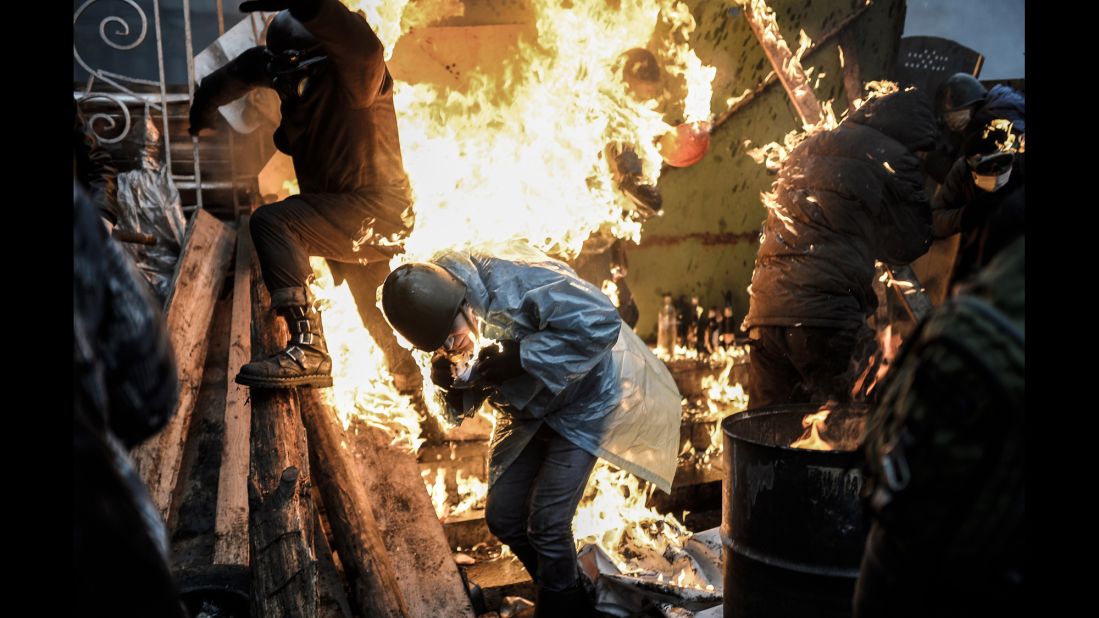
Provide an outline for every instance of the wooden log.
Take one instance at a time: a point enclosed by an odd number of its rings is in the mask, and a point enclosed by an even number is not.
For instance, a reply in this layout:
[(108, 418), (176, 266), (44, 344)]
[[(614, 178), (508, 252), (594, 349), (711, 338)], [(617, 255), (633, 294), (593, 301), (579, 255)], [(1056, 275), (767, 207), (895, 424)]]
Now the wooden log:
[[(313, 543), (315, 515), (309, 490), (310, 486), (308, 447), (293, 391), (284, 389), (252, 389), (251, 442), (249, 495), (249, 532), (251, 549), (252, 591), (252, 615), (312, 618), (317, 615), (318, 603), (317, 565)], [(270, 299), (261, 277), (258, 263), (253, 253), (251, 274), (252, 288), (252, 356), (258, 360), (278, 351), (284, 346), (288, 336), (286, 324), (269, 309)]]
[[(351, 601), (360, 615), (375, 617), (412, 617), (394, 574), (394, 564), (382, 539), (367, 489), (348, 449), (349, 439), (334, 411), (325, 403), (317, 389), (300, 389), (301, 416), (309, 437), (311, 462), (314, 468), (314, 477), (321, 494), (333, 533), (334, 542), (349, 583)], [(433, 596), (436, 591), (424, 588), (416, 591), (415, 596)]]
[(775, 21), (774, 13), (763, 0), (752, 0), (743, 5), (744, 14), (753, 32), (760, 43), (765, 55), (771, 63), (777, 77), (788, 94), (803, 124), (816, 125), (821, 119), (820, 105), (799, 60), (791, 50), (784, 40)]
[[(371, 499), (386, 548), (393, 559), (398, 583), (408, 603), (409, 615), (417, 618), (439, 616), (474, 617), (473, 609), (453, 556), (443, 524), (439, 521), (421, 476), (421, 470), (415, 456), (403, 448), (389, 445), (390, 437), (382, 430), (354, 420), (348, 431), (358, 469)], [(416, 592), (424, 590), (432, 590), (431, 595)]]
[[(716, 118), (713, 124), (712, 132), (729, 120), (732, 116), (745, 107), (777, 81), (776, 72), (772, 72), (762, 81), (742, 97), (738, 98), (736, 103)], [(872, 5), (867, 2), (842, 21), (834, 28), (814, 41), (813, 45), (802, 55), (803, 59), (813, 55), (818, 51), (825, 48), (832, 40), (844, 32), (855, 20), (863, 15)], [(680, 168), (672, 168), (665, 165), (664, 172)]]
[(230, 227), (203, 210), (199, 210), (192, 219), (177, 266), (172, 289), (166, 304), (166, 320), (169, 336), (176, 358), (180, 390), (179, 401), (173, 418), (160, 434), (134, 450), (132, 454), (138, 472), (149, 489), (151, 498), (165, 520), (170, 525), (169, 517), (193, 410), (201, 383), (208, 342), (208, 334), (215, 304), (232, 254), (233, 234)]
[(248, 482), (250, 456), (251, 408), (247, 387), (236, 383), (234, 379), (240, 368), (251, 357), (251, 255), (253, 250), (248, 225), (248, 216), (243, 216), (238, 232), (227, 371), (227, 387), (224, 415), (224, 432), (221, 463), (219, 474), (215, 527), (214, 564), (249, 565), (248, 508)]
[(323, 502), (315, 485), (312, 491), (315, 509), (317, 514), (314, 541), (318, 563), (319, 618), (352, 618), (352, 614), (340, 573), (335, 563), (331, 546), (328, 539), (330, 534), (323, 509)]

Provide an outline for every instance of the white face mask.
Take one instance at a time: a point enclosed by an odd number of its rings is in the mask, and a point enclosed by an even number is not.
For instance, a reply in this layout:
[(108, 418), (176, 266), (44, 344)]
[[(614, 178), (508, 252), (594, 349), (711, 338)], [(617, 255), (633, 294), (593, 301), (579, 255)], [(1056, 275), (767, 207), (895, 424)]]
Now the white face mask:
[(960, 131), (966, 127), (970, 120), (972, 115), (972, 109), (967, 108), (965, 109), (957, 110), (944, 114), (944, 119), (947, 126), (953, 131)]
[(1011, 173), (1010, 168), (1002, 174), (997, 176), (983, 176), (973, 172), (973, 179), (976, 186), (982, 190), (988, 192), (993, 192), (1003, 187), (1007, 183)]

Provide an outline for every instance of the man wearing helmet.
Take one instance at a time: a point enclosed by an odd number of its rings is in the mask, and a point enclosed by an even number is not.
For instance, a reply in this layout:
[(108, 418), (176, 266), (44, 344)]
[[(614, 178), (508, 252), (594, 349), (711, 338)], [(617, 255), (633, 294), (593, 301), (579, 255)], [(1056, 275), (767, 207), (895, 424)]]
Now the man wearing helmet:
[(1025, 226), (1025, 206), (1023, 196), (1025, 169), (1023, 137), (1009, 120), (999, 119), (991, 121), (967, 139), (963, 148), (963, 156), (956, 161), (939, 192), (932, 201), (933, 235), (937, 240), (961, 233), (958, 252), (950, 280), (950, 285), (968, 278), (989, 262), (998, 250), (1023, 233)]
[(434, 353), (431, 376), (444, 398), (448, 414), (454, 422), (473, 413), (487, 399), (498, 412), (491, 450), (486, 522), (495, 536), (510, 546), (538, 586), (537, 616), (578, 618), (591, 615), (591, 603), (579, 586), (575, 545), (571, 523), (597, 456), (668, 491), (676, 468), (681, 413), (680, 396), (669, 371), (623, 321), (608, 298), (568, 266), (520, 243), (473, 250), (443, 252), (428, 262), (401, 265), (388, 276), (382, 288), (382, 309), (391, 326), (419, 349)]
[(936, 113), (943, 127), (943, 141), (936, 150), (928, 154), (924, 170), (941, 185), (960, 152), (963, 142), (994, 119), (1006, 119), (1012, 122), (1018, 132), (1025, 132), (1025, 98), (1009, 86), (999, 84), (988, 90), (972, 75), (965, 73), (956, 73), (941, 84), (936, 93)]
[(292, 157), (302, 194), (260, 208), (251, 217), (250, 226), (265, 283), (271, 295), (273, 308), (287, 320), (292, 339), (283, 352), (243, 366), (235, 381), (254, 387), (331, 386), (331, 361), (307, 284), (311, 272), (309, 256), (319, 256), (340, 262), (364, 264), (388, 259), (397, 252), (412, 223), (409, 183), (403, 167), (393, 100), (393, 80), (383, 60), (383, 45), (362, 16), (351, 12), (337, 0), (259, 0), (242, 3), (241, 11), (279, 11), (267, 29), (266, 46), (251, 48), (203, 80), (196, 92), (190, 114), (192, 135), (214, 128), (218, 108), (261, 86), (275, 89), (280, 96), (282, 121), (274, 136), (275, 146)]

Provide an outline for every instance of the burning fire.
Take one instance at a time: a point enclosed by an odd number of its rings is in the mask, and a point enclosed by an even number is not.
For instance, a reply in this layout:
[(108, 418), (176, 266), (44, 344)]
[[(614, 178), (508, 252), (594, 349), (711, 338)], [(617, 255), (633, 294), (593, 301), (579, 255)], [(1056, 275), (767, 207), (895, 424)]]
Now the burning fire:
[[(641, 159), (643, 180), (655, 186), (663, 164), (657, 141), (677, 127), (664, 119), (682, 104), (681, 122), (709, 122), (714, 68), (703, 65), (689, 45), (695, 22), (686, 4), (677, 0), (579, 0), (566, 3), (534, 0), (538, 40), (521, 40), (515, 54), (498, 71), (466, 73), (474, 86), (464, 93), (425, 83), (396, 82), (394, 95), (404, 160), (414, 194), (416, 222), (402, 254), (390, 264), (427, 259), (441, 250), (519, 239), (560, 258), (574, 256), (593, 232), (640, 241), (641, 219), (628, 197), (616, 188), (605, 154), (608, 143), (629, 145)], [(352, 415), (391, 432), (394, 441), (414, 451), (420, 447), (420, 415), (410, 399), (396, 392), (380, 349), (365, 331), (346, 283), (336, 287), (323, 260), (312, 260), (316, 280), (312, 289), (324, 308), (324, 327), (333, 360), (334, 388), (324, 391), (345, 424)], [(579, 540), (598, 543), (625, 569), (639, 566), (640, 549), (652, 549), (658, 557), (666, 547), (680, 545), (690, 533), (675, 518), (644, 507), (652, 486), (601, 461), (593, 474), (574, 524)], [(432, 0), (427, 2), (342, 0), (353, 9), (361, 8), (385, 45), (387, 59), (400, 37), (411, 29), (463, 11), (459, 0)], [(636, 100), (620, 77), (624, 52), (652, 42), (666, 72), (686, 84), (684, 101)], [(424, 480), (439, 517), (451, 517), (482, 503), (488, 486), (479, 478), (457, 478), (457, 503), (448, 494), (445, 470), (424, 471)], [(429, 385), (429, 355), (413, 353)], [(429, 412), (441, 417), (440, 403), (425, 393)]]
[(574, 533), (579, 547), (587, 543), (595, 543), (605, 550), (621, 571), (626, 572), (642, 569), (653, 569), (669, 573), (672, 567), (661, 557), (669, 547), (681, 547), (690, 536), (690, 532), (673, 515), (664, 515), (644, 505), (655, 489), (652, 485), (600, 459), (596, 465), (573, 521)]
[(702, 377), (702, 386), (707, 396), (707, 404), (711, 413), (719, 418), (727, 415), (747, 409), (748, 399), (743, 386), (739, 382), (735, 383), (729, 378), (735, 364), (749, 355), (745, 346), (732, 346), (726, 351), (721, 349), (721, 355), (724, 359), (725, 364), (721, 372), (716, 378), (708, 375)]
[(404, 445), (414, 453), (424, 441), (420, 438), (421, 428), (421, 417), (416, 411), (410, 398), (397, 392), (387, 368), (382, 352), (363, 326), (356, 304), (346, 283), (336, 286), (324, 258), (310, 258), (314, 279), (311, 288), (323, 313), (323, 326), (333, 365), (333, 388), (321, 390), (328, 404), (335, 408), (346, 429), (353, 415), (373, 426), (386, 430), (393, 436), (393, 443)]
[(799, 439), (791, 443), (789, 447), (812, 450), (833, 450), (834, 446), (820, 437), (820, 432), (824, 429), (825, 423), (831, 411), (827, 408), (823, 408), (814, 413), (806, 415), (802, 420), (802, 425), (806, 430)]
[(435, 470), (434, 479), (430, 470), (422, 470), (420, 474), (423, 478), (436, 513), (440, 520), (444, 521), (475, 510), (484, 508), (487, 499), (488, 483), (475, 476), (466, 474), (459, 468), (455, 473), (456, 490), (453, 498), (448, 490), (446, 479), (446, 469), (441, 467)]
[(689, 46), (689, 35), (696, 25), (686, 5), (674, 0), (622, 0), (616, 10), (603, 0), (576, 0), (565, 7), (545, 0), (534, 0), (538, 33), (536, 42), (520, 41), (516, 55), (492, 74), (478, 72), (469, 77), (477, 86), (465, 94), (429, 84), (396, 83), (395, 100), (405, 163), (415, 193), (417, 222), (402, 260), (426, 259), (440, 249), (521, 238), (550, 254), (574, 256), (591, 233), (601, 228), (621, 238), (640, 240), (640, 223), (628, 198), (616, 189), (603, 151), (609, 143), (631, 144), (642, 160), (644, 180), (655, 185), (663, 162), (654, 141), (676, 127), (665, 122), (657, 101), (639, 101), (629, 94), (620, 74), (623, 53), (632, 48), (645, 47), (662, 21), (670, 25), (673, 33), (656, 52), (670, 74), (683, 76), (687, 84), (685, 120), (708, 120), (714, 68), (703, 66)]

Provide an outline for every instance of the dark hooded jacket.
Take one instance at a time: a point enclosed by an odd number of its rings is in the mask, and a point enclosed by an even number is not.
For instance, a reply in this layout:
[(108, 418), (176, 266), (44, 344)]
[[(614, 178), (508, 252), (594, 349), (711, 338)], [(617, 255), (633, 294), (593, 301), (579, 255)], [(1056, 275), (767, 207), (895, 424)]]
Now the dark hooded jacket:
[[(382, 196), (390, 211), (379, 217), (399, 227), (401, 211), (408, 205), (410, 189), (401, 154), (394, 103), (394, 82), (384, 62), (384, 47), (365, 19), (334, 0), (293, 0), (289, 12), (321, 43), (328, 59), (303, 97), (282, 100), (282, 121), (273, 138), (278, 149), (292, 157), (302, 194), (365, 192)], [(237, 99), (256, 87), (272, 87), (265, 47), (253, 47), (205, 78), (195, 95), (191, 113), (192, 131), (214, 126), (218, 107)]]
[(912, 153), (932, 147), (937, 129), (930, 102), (920, 92), (906, 91), (871, 100), (833, 130), (810, 136), (790, 154), (773, 187), (776, 205), (768, 212), (750, 289), (750, 309), (743, 326), (808, 326), (857, 329), (878, 306), (872, 286), (876, 259), (893, 264), (907, 264), (922, 255), (930, 245), (931, 223), (928, 197), (924, 191), (919, 159)]

